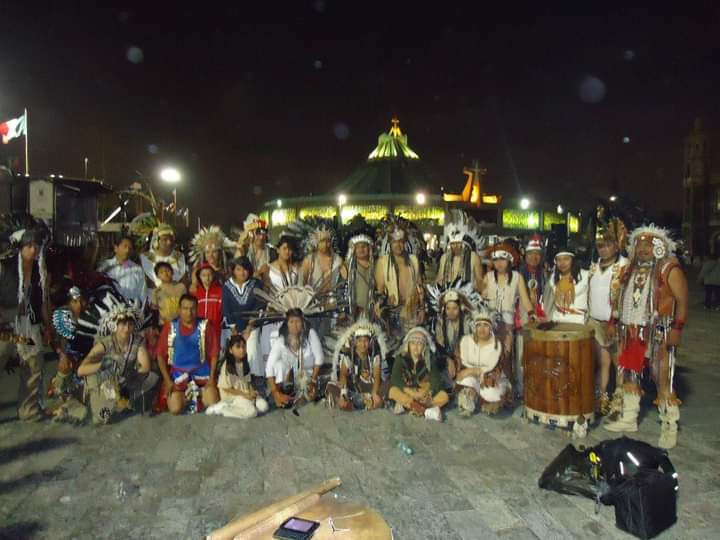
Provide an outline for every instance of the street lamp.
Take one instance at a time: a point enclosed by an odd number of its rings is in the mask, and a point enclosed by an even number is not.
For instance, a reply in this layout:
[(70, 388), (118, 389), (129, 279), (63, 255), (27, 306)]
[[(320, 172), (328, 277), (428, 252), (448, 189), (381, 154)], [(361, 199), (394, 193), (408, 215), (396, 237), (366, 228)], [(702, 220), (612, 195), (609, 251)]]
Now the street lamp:
[(277, 208), (282, 208), (282, 200), (280, 199), (278, 199), (276, 205), (277, 203)]
[(340, 194), (338, 197), (338, 202), (339, 206), (344, 206), (347, 202), (347, 196), (344, 194)]
[(526, 210), (530, 207), (530, 199), (523, 197), (520, 201), (520, 205), (521, 209)]
[(425, 205), (426, 201), (426, 195), (421, 192), (416, 194), (415, 199), (417, 204), (423, 206), (421, 205)]
[(612, 195), (609, 197), (609, 201), (613, 202), (617, 201), (617, 197), (618, 198), (616, 195)]
[(562, 214), (564, 213), (564, 209), (562, 205), (560, 204), (558, 204), (556, 210), (557, 214)]
[(172, 167), (165, 167), (160, 172), (160, 179), (164, 182), (172, 184), (180, 182), (181, 178), (180, 172), (176, 169)]

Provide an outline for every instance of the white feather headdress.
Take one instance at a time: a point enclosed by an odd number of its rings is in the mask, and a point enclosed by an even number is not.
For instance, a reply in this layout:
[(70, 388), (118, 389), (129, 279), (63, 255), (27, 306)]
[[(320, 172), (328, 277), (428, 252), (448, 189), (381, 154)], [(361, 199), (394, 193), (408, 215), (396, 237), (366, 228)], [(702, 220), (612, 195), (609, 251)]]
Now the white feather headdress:
[(635, 259), (635, 251), (637, 240), (644, 236), (650, 236), (665, 245), (663, 250), (654, 240), (655, 246), (653, 250), (655, 258), (660, 259), (666, 257), (673, 256), (677, 248), (676, 242), (672, 239), (668, 230), (657, 226), (653, 223), (638, 227), (633, 230), (630, 236), (627, 249), (630, 260)]
[(333, 367), (332, 376), (336, 377), (340, 357), (343, 350), (352, 349), (354, 338), (361, 336), (367, 336), (371, 342), (370, 350), (372, 351), (376, 343), (382, 359), (386, 359), (389, 352), (386, 336), (380, 325), (373, 323), (363, 316), (356, 322), (339, 333), (333, 333), (338, 337), (330, 336), (326, 336), (325, 342), (335, 339), (332, 351)]
[(194, 235), (191, 244), (191, 261), (195, 264), (204, 260), (206, 251), (209, 247), (214, 246), (224, 253), (227, 250), (234, 250), (237, 244), (228, 239), (219, 226), (214, 225), (201, 228), (199, 232)]
[(428, 300), (431, 308), (436, 314), (440, 314), (443, 310), (444, 306), (447, 301), (457, 301), (463, 310), (471, 311), (476, 309), (483, 304), (482, 296), (475, 290), (472, 282), (461, 284), (459, 279), (452, 285), (446, 288), (433, 284), (429, 284), (425, 286), (428, 294)]
[(98, 295), (97, 300), (83, 312), (77, 322), (77, 333), (93, 337), (104, 337), (115, 332), (117, 328), (117, 322), (124, 319), (130, 319), (134, 321), (136, 330), (142, 329), (148, 320), (147, 309), (138, 301), (127, 301), (111, 286)]
[(480, 234), (479, 227), (475, 220), (466, 213), (457, 209), (451, 209), (448, 214), (448, 218), (445, 224), (441, 241), (439, 246), (444, 250), (449, 249), (451, 243), (461, 242), (474, 251), (482, 246), (482, 239)]

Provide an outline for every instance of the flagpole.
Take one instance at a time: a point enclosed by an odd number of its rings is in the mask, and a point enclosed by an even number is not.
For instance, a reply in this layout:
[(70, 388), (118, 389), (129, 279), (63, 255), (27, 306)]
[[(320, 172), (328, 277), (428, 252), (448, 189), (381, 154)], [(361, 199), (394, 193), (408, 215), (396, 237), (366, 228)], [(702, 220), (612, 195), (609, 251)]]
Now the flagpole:
[(29, 165), (29, 143), (28, 130), (29, 132), (28, 125), (28, 113), (26, 107), (24, 111), (25, 121), (25, 174), (28, 175), (30, 174)]

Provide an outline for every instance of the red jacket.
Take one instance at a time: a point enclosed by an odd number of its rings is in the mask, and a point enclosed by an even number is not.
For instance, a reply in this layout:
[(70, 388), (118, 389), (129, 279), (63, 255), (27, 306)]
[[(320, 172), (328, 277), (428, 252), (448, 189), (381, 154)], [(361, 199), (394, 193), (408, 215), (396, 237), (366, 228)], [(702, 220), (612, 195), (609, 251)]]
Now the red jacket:
[(205, 318), (211, 322), (214, 328), (221, 329), (222, 315), (222, 286), (214, 280), (207, 291), (200, 282), (194, 295), (198, 300), (198, 317)]

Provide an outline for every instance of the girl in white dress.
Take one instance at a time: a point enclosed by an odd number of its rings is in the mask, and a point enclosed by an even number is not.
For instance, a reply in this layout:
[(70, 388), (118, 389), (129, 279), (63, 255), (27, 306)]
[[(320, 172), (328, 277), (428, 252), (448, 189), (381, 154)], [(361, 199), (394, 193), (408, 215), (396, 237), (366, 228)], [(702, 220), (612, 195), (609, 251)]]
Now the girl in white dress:
[(206, 414), (224, 416), (243, 419), (252, 418), (268, 410), (268, 402), (257, 394), (251, 384), (251, 373), (246, 350), (246, 343), (243, 335), (235, 335), (230, 338), (225, 356), (225, 360), (221, 368), (218, 384), (221, 401), (207, 408)]

